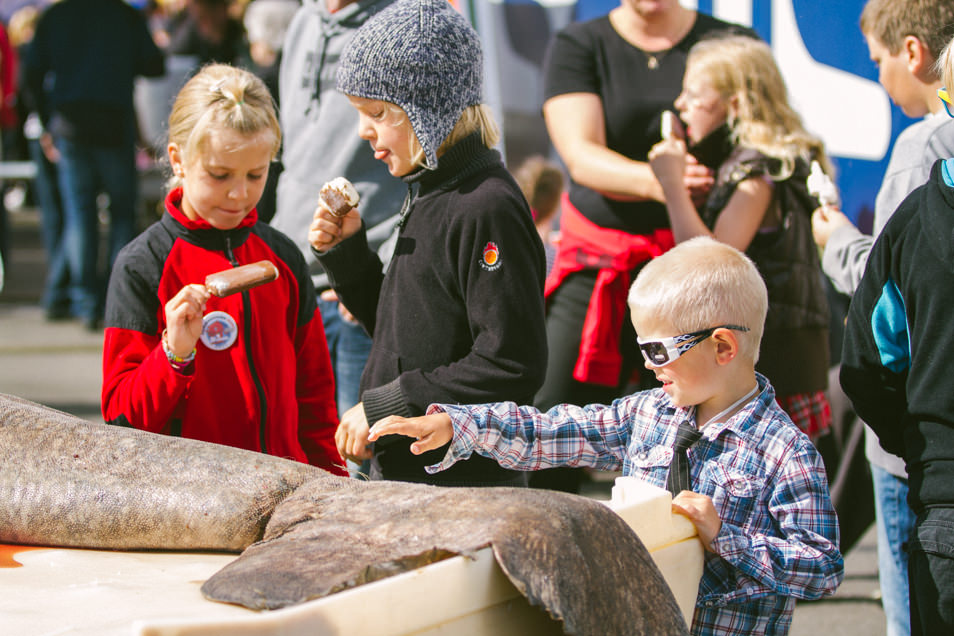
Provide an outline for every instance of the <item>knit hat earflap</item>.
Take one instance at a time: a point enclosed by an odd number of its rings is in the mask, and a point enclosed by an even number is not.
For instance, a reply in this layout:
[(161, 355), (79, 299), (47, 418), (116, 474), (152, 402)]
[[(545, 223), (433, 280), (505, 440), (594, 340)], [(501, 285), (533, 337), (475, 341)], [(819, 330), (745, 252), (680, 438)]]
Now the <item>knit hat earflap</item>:
[(482, 103), (482, 55), (479, 37), (463, 16), (445, 0), (398, 0), (360, 27), (342, 53), (337, 74), (337, 89), (347, 95), (390, 102), (403, 109), (425, 154), (427, 168), (437, 168), (437, 150), (453, 129), (465, 108)]

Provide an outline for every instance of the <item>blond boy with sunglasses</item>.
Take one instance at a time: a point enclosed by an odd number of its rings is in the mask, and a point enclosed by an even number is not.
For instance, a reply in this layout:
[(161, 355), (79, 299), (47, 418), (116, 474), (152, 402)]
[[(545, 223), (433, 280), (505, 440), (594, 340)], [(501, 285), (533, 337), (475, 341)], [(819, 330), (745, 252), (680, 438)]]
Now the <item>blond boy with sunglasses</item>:
[(426, 416), (415, 418), (387, 417), (371, 427), (370, 440), (393, 433), (417, 438), (410, 449), (417, 454), (449, 444), (442, 462), (427, 469), (435, 473), (476, 452), (512, 469), (533, 470), (557, 466), (588, 466), (604, 470), (618, 470), (674, 492), (673, 509), (692, 520), (707, 551), (692, 627), (692, 634), (788, 633), (796, 598), (815, 599), (833, 593), (843, 578), (843, 559), (838, 547), (838, 527), (821, 458), (810, 441), (778, 406), (770, 382), (754, 370), (767, 308), (767, 288), (753, 263), (740, 251), (704, 236), (682, 243), (646, 264), (630, 290), (629, 302), (642, 353), (663, 386), (619, 399), (608, 405), (558, 405), (545, 413), (511, 403), (476, 405), (431, 405)]

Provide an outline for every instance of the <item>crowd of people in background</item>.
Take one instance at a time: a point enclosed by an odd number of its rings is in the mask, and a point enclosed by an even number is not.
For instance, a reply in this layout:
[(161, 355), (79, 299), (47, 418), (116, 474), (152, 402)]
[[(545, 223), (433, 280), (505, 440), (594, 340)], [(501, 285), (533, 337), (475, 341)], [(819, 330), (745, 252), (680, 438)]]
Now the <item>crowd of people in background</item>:
[[(950, 328), (925, 314), (939, 296), (917, 268), (886, 246), (914, 246), (937, 277), (951, 269), (947, 251), (931, 252), (931, 221), (950, 236), (949, 223), (924, 211), (953, 207), (951, 194), (954, 147), (954, 126), (944, 81), (953, 82), (954, 13), (939, 0), (869, 0), (859, 22), (883, 87), (908, 116), (925, 118), (898, 138), (875, 206), (876, 244), (834, 206), (821, 207), (805, 185), (812, 161), (832, 173), (824, 144), (805, 129), (767, 44), (753, 31), (664, 0), (649, 6), (627, 0), (600, 18), (571, 24), (552, 39), (545, 54), (542, 114), (554, 152), (507, 167), (496, 149), (497, 127), (481, 95), (481, 44), (471, 26), (442, 0), (32, 0), (5, 17), (0, 29), (0, 135), (3, 160), (33, 161), (35, 178), (5, 186), (0, 202), (0, 274), (10, 266), (6, 207), (25, 197), (39, 208), (48, 270), (42, 301), (47, 321), (79, 320), (90, 330), (106, 329), (104, 413), (111, 422), (284, 454), (353, 476), (455, 485), (517, 485), (580, 492), (585, 466), (608, 466), (662, 482), (676, 454), (686, 455), (685, 490), (708, 493), (700, 508), (684, 512), (705, 532), (712, 599), (735, 609), (699, 605), (692, 633), (731, 633), (740, 625), (785, 634), (794, 600), (832, 593), (843, 575), (834, 510), (820, 458), (831, 427), (829, 342), (831, 289), (854, 295), (841, 382), (868, 423), (868, 448), (877, 512), (881, 581), (890, 634), (936, 633), (954, 623), (951, 496), (940, 484), (954, 407), (938, 397), (945, 374), (923, 343), (940, 334), (939, 351), (951, 347)], [(179, 279), (166, 257), (178, 248), (169, 233), (198, 248), (177, 262), (183, 271), (201, 270), (194, 258), (236, 265), (247, 251), (268, 253), (290, 270), (269, 310), (297, 307), (273, 350), (250, 349), (251, 368), (238, 395), (263, 394), (261, 421), (285, 422), (272, 439), (253, 417), (241, 436), (202, 411), (202, 401), (223, 374), (196, 365), (233, 361), (201, 350), (208, 293)], [(794, 439), (810, 479), (736, 517), (753, 536), (799, 551), (804, 530), (826, 556), (785, 585), (752, 570), (765, 605), (730, 600), (747, 582), (744, 560), (764, 548), (728, 545), (718, 477), (705, 467), (742, 415), (772, 420), (772, 437)], [(767, 302), (764, 333), (720, 316), (716, 297), (709, 325), (679, 328), (689, 309), (663, 324), (640, 314), (630, 286), (662, 254), (722, 249), (715, 242), (735, 248), (722, 255), (761, 275)], [(731, 397), (737, 402), (695, 425), (685, 448), (668, 433), (685, 422), (653, 424), (666, 464), (634, 439), (588, 452), (602, 435), (619, 442), (600, 405), (617, 405), (626, 436), (640, 425), (625, 418), (667, 395), (689, 421)], [(754, 352), (742, 346), (744, 371), (706, 402), (680, 392), (676, 358), (709, 350), (713, 378), (739, 365), (739, 343), (754, 339)], [(251, 176), (244, 215), (231, 226), (189, 193), (222, 195), (204, 158)], [(431, 405), (493, 403), (504, 399), (532, 406), (493, 425), (424, 417)], [(141, 226), (139, 172), (155, 165), (173, 169), (169, 196), (148, 221), (161, 217), (167, 228)], [(319, 187), (338, 175), (351, 179), (361, 196), (360, 208), (339, 219), (317, 205)], [(200, 111), (258, 112), (268, 123), (247, 129), (218, 113), (207, 145), (168, 127), (178, 121), (206, 130)], [(451, 451), (405, 432), (422, 422), (452, 439)], [(219, 133), (260, 144), (254, 157), (236, 158)], [(191, 118), (170, 112), (176, 95), (201, 105)], [(551, 444), (519, 461), (504, 451), (540, 443)], [(209, 237), (224, 241), (228, 261), (210, 256)], [(268, 361), (285, 380), (259, 382)], [(798, 526), (788, 531), (766, 521), (775, 514)], [(760, 497), (777, 485), (762, 474)], [(281, 405), (298, 402), (303, 420)], [(476, 443), (480, 426), (496, 431)], [(234, 229), (244, 243), (231, 247)]]
[[(7, 16), (0, 32), (0, 126), (4, 161), (33, 161), (36, 175), (30, 182), (5, 184), (5, 200), (11, 207), (31, 203), (41, 210), (43, 240), (48, 256), (48, 273), (42, 301), (48, 320), (80, 319), (91, 330), (101, 329), (109, 270), (120, 248), (141, 231), (150, 214), (141, 214), (138, 172), (162, 162), (165, 120), (178, 87), (203, 66), (215, 61), (247, 69), (263, 79), (273, 98), (278, 100), (278, 75), (285, 32), (300, 3), (296, 0), (150, 0), (128, 3), (121, 0), (100, 0), (92, 2), (36, 0), (24, 3)], [(274, 216), (277, 181), (282, 169), (276, 160), (259, 207), (265, 221)], [(0, 201), (0, 256), (9, 251), (5, 201)], [(101, 249), (99, 236), (102, 223), (108, 225), (108, 247)]]

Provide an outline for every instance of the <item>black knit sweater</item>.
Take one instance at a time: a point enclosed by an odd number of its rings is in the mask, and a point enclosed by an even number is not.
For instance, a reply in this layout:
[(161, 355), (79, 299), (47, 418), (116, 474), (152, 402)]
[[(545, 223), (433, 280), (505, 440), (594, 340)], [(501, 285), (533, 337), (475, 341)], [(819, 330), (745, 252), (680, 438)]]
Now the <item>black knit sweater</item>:
[[(471, 135), (441, 156), (436, 171), (421, 170), (406, 178), (410, 189), (392, 258), (385, 274), (381, 259), (368, 248), (363, 230), (319, 257), (340, 297), (373, 337), (373, 347), (361, 383), (361, 397), (369, 424), (389, 414), (420, 416), (430, 403), (480, 403), (510, 400), (529, 404), (542, 383), (547, 360), (542, 289), (545, 271), (543, 249), (525, 199), (496, 152), (483, 146), (478, 135)], [(445, 448), (416, 457), (409, 452), (410, 439), (396, 436), (375, 442), (372, 477), (454, 485), (518, 483), (522, 476), (476, 455), (440, 474), (428, 475), (423, 468), (442, 459)]]

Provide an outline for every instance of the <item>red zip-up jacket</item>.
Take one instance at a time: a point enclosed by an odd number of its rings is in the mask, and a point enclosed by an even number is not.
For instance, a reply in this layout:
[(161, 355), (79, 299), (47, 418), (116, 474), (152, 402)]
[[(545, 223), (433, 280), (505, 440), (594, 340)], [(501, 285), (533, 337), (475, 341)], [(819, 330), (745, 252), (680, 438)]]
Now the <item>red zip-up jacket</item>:
[[(166, 198), (166, 214), (120, 251), (111, 275), (106, 305), (102, 405), (106, 422), (263, 452), (318, 466), (339, 475), (346, 475), (334, 442), (337, 420), (332, 370), (321, 318), (303, 257), (291, 239), (258, 220), (254, 210), (236, 230), (217, 230), (202, 220), (192, 221), (180, 211), (181, 189), (175, 189)], [(194, 363), (182, 373), (173, 370), (161, 346), (161, 335), (165, 327), (164, 305), (188, 283), (204, 283), (207, 274), (265, 259), (272, 261), (279, 270), (278, 280), (226, 298), (211, 297), (207, 303), (203, 338), (199, 340)]]

